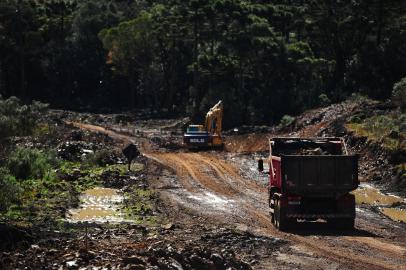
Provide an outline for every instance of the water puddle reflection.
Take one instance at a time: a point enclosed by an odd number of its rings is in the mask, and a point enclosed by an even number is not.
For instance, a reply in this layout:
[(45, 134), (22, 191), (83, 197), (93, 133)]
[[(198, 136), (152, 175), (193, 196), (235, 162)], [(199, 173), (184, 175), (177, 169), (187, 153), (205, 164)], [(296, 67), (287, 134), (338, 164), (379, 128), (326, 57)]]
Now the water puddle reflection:
[(67, 221), (75, 223), (78, 222), (94, 222), (98, 223), (113, 222), (121, 222), (125, 221), (123, 213), (120, 211), (120, 207), (123, 202), (124, 198), (120, 191), (115, 189), (97, 187), (86, 191), (80, 196), (81, 206), (77, 209), (73, 209), (69, 210)]
[(364, 204), (376, 206), (380, 206), (379, 207), (380, 212), (392, 220), (397, 221), (406, 222), (406, 209), (395, 208), (394, 205), (401, 205), (406, 203), (405, 199), (398, 196), (393, 195), (389, 194), (385, 194), (381, 192), (377, 189), (367, 184), (361, 184), (359, 188), (353, 192), (356, 199), (356, 203), (359, 205)]

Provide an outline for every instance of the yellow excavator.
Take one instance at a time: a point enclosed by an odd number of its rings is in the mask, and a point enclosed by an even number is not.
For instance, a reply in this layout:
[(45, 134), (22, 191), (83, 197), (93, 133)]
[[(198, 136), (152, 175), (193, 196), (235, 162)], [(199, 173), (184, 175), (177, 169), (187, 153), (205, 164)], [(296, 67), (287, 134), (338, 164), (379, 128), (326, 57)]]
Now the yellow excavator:
[(189, 125), (183, 137), (184, 144), (189, 148), (207, 148), (205, 147), (214, 148), (223, 148), (223, 139), (221, 134), (222, 128), (223, 108), (223, 104), (221, 99), (216, 105), (212, 107), (206, 115), (205, 121), (204, 125)]

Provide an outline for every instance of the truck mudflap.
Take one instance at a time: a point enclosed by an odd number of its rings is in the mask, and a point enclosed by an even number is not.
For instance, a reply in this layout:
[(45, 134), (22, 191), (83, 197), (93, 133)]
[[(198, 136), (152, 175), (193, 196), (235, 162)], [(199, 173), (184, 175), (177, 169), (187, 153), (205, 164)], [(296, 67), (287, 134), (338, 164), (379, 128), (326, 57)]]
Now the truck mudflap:
[(286, 216), (287, 218), (306, 219), (326, 219), (345, 218), (355, 218), (353, 217), (355, 216), (350, 213), (343, 213), (325, 214), (297, 214), (293, 213), (291, 214), (287, 214)]

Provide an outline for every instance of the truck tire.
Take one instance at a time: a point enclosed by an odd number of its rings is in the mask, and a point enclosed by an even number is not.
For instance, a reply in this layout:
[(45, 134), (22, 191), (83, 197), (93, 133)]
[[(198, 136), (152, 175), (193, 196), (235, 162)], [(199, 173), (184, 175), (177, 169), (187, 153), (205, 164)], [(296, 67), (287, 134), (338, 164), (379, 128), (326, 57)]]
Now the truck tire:
[(278, 230), (279, 228), (279, 201), (280, 200), (276, 199), (274, 201), (275, 204), (274, 209), (274, 225)]
[(275, 223), (274, 223), (276, 228), (281, 231), (286, 231), (290, 226), (289, 221), (286, 217), (282, 208), (281, 209), (280, 201), (281, 200), (277, 199), (275, 201), (275, 216), (274, 214)]
[[(275, 210), (274, 199), (273, 200), (272, 195), (270, 191), (269, 193), (268, 202), (268, 206), (270, 207), (271, 211), (270, 210), (271, 222), (273, 224), (275, 224)], [(273, 201), (273, 202), (272, 204), (272, 199)]]

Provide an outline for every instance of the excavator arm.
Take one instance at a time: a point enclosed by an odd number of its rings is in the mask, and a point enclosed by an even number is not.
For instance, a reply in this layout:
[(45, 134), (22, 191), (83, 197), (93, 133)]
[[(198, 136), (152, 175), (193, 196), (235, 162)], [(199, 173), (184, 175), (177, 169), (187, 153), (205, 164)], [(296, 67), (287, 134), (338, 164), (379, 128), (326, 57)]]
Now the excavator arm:
[(222, 126), (223, 110), (223, 106), (222, 101), (219, 101), (216, 105), (212, 107), (206, 115), (205, 122), (205, 128), (206, 130), (209, 134), (221, 136)]

